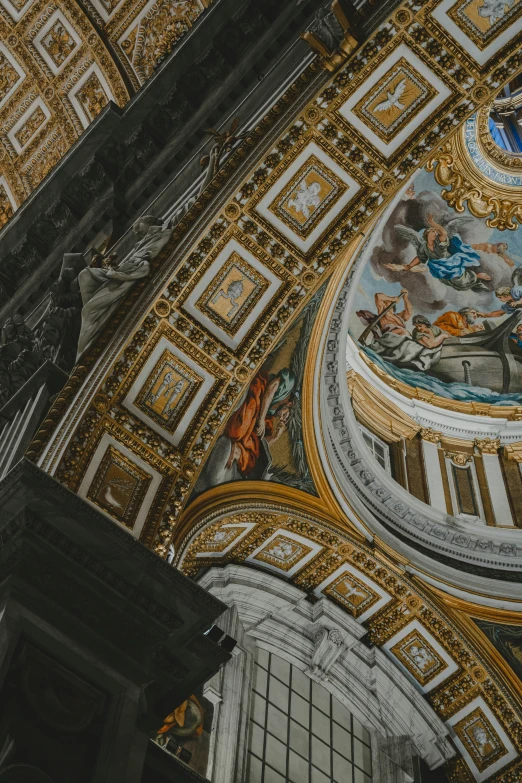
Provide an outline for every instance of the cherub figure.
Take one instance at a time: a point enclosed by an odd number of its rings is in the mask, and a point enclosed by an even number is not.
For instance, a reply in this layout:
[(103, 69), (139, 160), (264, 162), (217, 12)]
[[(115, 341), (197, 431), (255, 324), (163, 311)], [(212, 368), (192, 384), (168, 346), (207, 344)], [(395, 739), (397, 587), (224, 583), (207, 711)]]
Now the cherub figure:
[(406, 226), (396, 224), (395, 229), (399, 236), (416, 248), (417, 254), (409, 264), (385, 264), (384, 266), (396, 272), (412, 271), (417, 272), (425, 272), (429, 270), (430, 274), (444, 284), (460, 291), (471, 290), (481, 292), (489, 290), (485, 283), (492, 279), (487, 273), (475, 270), (480, 266), (480, 257), (477, 251), (482, 246), (466, 245), (458, 233), (459, 228), (473, 221), (473, 218), (465, 217), (454, 218), (443, 226), (436, 222), (432, 214), (427, 214), (427, 227), (419, 232)]
[(298, 189), (293, 193), (292, 197), (288, 202), (288, 207), (293, 207), (295, 211), (302, 214), (307, 221), (310, 216), (310, 210), (314, 210), (320, 205), (321, 201), (320, 195), (321, 187), (320, 183), (316, 182), (307, 185), (304, 178), (299, 185)]

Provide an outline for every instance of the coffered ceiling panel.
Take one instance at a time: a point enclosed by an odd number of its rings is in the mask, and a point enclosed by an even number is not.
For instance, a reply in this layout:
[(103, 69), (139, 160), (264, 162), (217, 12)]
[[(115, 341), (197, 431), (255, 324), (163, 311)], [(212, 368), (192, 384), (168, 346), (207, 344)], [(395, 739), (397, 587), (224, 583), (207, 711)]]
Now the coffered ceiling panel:
[(0, 0), (0, 176), (0, 229), (57, 163), (74, 142), (111, 100), (122, 107), (132, 95), (150, 76), (176, 43), (192, 26), (212, 0), (166, 0), (162, 2), (125, 0), (95, 0), (85, 3), (63, 0)]

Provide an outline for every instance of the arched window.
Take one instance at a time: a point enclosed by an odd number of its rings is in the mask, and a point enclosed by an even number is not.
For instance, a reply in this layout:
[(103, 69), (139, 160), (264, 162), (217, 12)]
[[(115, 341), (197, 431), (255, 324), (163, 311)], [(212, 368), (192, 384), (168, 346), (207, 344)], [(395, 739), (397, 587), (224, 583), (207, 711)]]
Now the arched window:
[(353, 715), (323, 686), (309, 677), (297, 667), (273, 653), (257, 647), (255, 658), (252, 703), (250, 723), (247, 783), (370, 783), (372, 779), (371, 741), (369, 733)]

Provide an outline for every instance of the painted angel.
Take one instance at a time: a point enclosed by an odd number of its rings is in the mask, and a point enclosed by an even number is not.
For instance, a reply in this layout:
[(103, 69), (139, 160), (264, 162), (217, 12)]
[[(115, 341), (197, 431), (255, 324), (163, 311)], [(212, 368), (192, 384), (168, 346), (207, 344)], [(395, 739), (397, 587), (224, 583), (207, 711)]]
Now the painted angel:
[(387, 99), (376, 106), (373, 111), (376, 112), (380, 112), (387, 111), (393, 108), (401, 110), (405, 107), (403, 103), (399, 102), (406, 88), (406, 79), (402, 79), (396, 86), (392, 92), (387, 91)]
[(413, 260), (407, 265), (390, 263), (383, 266), (396, 272), (424, 272), (429, 271), (431, 275), (446, 285), (460, 291), (471, 290), (478, 292), (484, 292), (489, 290), (485, 283), (492, 278), (487, 274), (476, 269), (480, 267), (480, 254), (476, 251), (482, 249), (482, 245), (469, 245), (463, 242), (458, 232), (460, 227), (473, 222), (473, 218), (467, 217), (454, 218), (443, 226), (437, 223), (432, 214), (427, 214), (427, 227), (419, 232), (402, 225), (394, 226), (397, 234), (415, 248), (417, 252)]

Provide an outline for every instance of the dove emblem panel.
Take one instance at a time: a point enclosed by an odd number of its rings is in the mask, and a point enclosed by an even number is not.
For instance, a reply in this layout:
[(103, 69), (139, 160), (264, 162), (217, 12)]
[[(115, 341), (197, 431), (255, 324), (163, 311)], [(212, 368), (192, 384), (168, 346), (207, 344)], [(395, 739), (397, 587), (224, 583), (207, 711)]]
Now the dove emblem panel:
[(87, 499), (106, 511), (128, 527), (132, 528), (143, 499), (152, 480), (152, 476), (111, 446), (108, 445), (97, 472), (87, 494)]
[(458, 670), (459, 666), (448, 654), (441, 645), (422, 625), (418, 620), (414, 620), (403, 628), (384, 644), (383, 648), (415, 682), (425, 694), (439, 685)]
[(162, 483), (163, 477), (157, 469), (134, 453), (105, 430), (101, 436), (95, 449), (92, 460), (79, 488), (78, 495), (129, 530), (134, 536), (139, 537), (147, 518), (148, 513)]
[(380, 157), (388, 158), (397, 153), (403, 144), (407, 143), (412, 133), (428, 120), (433, 113), (439, 110), (454, 96), (451, 90), (427, 63), (405, 43), (399, 41), (396, 47), (380, 65), (361, 76), (360, 85), (347, 100), (342, 95), (332, 106), (335, 118), (348, 134), (359, 136), (363, 147), (369, 142), (373, 146), (375, 154)]
[(485, 65), (489, 59), (498, 54), (499, 50), (511, 40), (516, 31), (520, 29), (520, 18), (522, 14), (522, 0), (443, 0), (433, 11), (431, 15), (444, 31), (453, 37), (480, 66)]
[(401, 58), (392, 69), (385, 74), (374, 87), (369, 94), (360, 100), (353, 110), (354, 114), (364, 123), (371, 125), (374, 131), (383, 141), (388, 142), (428, 104), (437, 94), (428, 81), (424, 78), (409, 64), (405, 58)]

